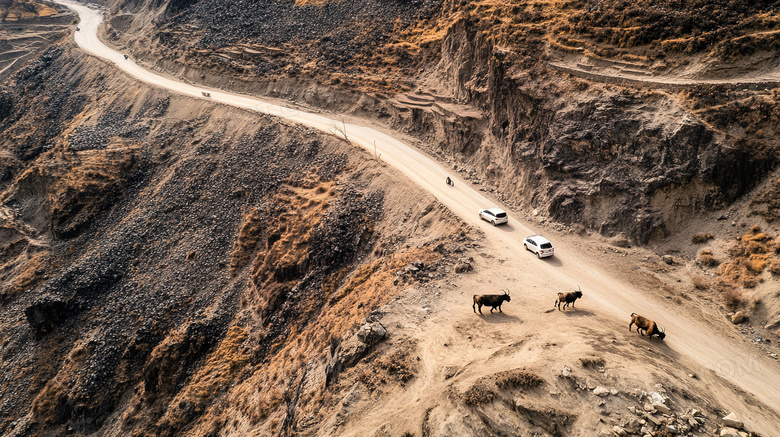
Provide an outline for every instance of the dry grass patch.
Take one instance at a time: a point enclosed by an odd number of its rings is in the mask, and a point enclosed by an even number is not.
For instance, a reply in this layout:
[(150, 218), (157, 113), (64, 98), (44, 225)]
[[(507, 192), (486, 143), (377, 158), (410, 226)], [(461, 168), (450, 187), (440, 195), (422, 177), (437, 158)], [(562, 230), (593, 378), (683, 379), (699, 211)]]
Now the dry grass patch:
[(744, 305), (746, 301), (744, 294), (741, 290), (732, 289), (723, 293), (723, 297), (725, 306), (730, 310), (735, 311)]
[(234, 325), (229, 331), (219, 346), (208, 358), (205, 364), (194, 376), (191, 382), (170, 401), (170, 406), (161, 420), (159, 426), (164, 430), (180, 430), (194, 417), (200, 417), (216, 399), (226, 394), (231, 384), (248, 363), (250, 358), (244, 351), (242, 346), (248, 335), (245, 329)]
[(705, 290), (709, 288), (710, 288), (710, 283), (709, 279), (704, 276), (700, 275), (696, 275), (692, 277), (692, 282), (695, 288), (701, 290)]
[(704, 267), (714, 267), (719, 265), (721, 263), (713, 255), (711, 251), (707, 250), (700, 251), (699, 257), (697, 263)]
[(706, 233), (701, 233), (694, 235), (692, 238), (692, 243), (695, 244), (701, 244), (706, 242), (715, 237), (711, 234)]
[(738, 287), (752, 288), (756, 286), (760, 280), (760, 276), (767, 267), (778, 261), (773, 237), (761, 231), (760, 227), (754, 225), (749, 233), (739, 238), (735, 244), (728, 250), (730, 258), (723, 263), (718, 272), (718, 284), (725, 290)]
[(366, 369), (359, 375), (359, 380), (370, 389), (374, 389), (381, 385), (392, 383), (405, 383), (414, 377), (415, 369), (411, 356), (411, 352), (414, 345), (409, 344), (375, 360), (371, 364), (370, 359), (364, 359), (365, 367), (371, 367)]

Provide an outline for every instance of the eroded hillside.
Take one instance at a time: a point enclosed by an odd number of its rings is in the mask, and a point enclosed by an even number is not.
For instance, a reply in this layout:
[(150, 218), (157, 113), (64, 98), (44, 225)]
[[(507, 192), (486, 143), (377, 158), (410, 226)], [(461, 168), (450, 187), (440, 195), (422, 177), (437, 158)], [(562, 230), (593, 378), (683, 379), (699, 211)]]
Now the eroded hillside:
[[(0, 225), (2, 365), (0, 432), (11, 435), (488, 435), (518, 432), (531, 435), (718, 434), (731, 407), (760, 408), (761, 402), (747, 392), (734, 393), (721, 361), (703, 366), (683, 359), (672, 346), (638, 337), (585, 298), (573, 312), (549, 311), (555, 285), (535, 283), (535, 265), (482, 246), (486, 240), (371, 156), (338, 139), (276, 120), (170, 94), (134, 82), (63, 43), (21, 70), (0, 94)], [(775, 13), (768, 4), (724, 4), (724, 13), (696, 15), (674, 2), (551, 2), (238, 2), (112, 1), (105, 39), (146, 65), (196, 83), (292, 99), (316, 109), (337, 110), (380, 122), (417, 138), (418, 146), (452, 165), (471, 184), (505, 202), (525, 218), (623, 276), (734, 341), (748, 337), (756, 347), (728, 362), (735, 371), (759, 372), (778, 343), (777, 264), (777, 93), (738, 81), (750, 59), (756, 72), (770, 71)], [(619, 67), (621, 74), (736, 78), (737, 85), (637, 86), (602, 77)], [(513, 289), (505, 314), (482, 317), (472, 314), (471, 293)], [(739, 331), (730, 326), (737, 309), (749, 320)], [(762, 37), (753, 50), (727, 48)], [(721, 3), (701, 1), (695, 7), (707, 12)], [(740, 68), (716, 70), (725, 60)], [(634, 246), (648, 244), (662, 257)]]
[[(17, 74), (3, 96), (10, 103), (0, 122), (3, 133), (2, 226), (2, 388), (0, 398), (0, 432), (5, 435), (45, 435), (88, 434), (104, 428), (120, 434), (175, 435), (194, 428), (203, 431), (225, 420), (216, 411), (237, 396), (247, 417), (256, 423), (289, 402), (308, 367), (330, 363), (329, 347), (364, 323), (374, 309), (391, 300), (401, 288), (395, 273), (413, 262), (425, 263), (427, 273), (412, 281), (427, 280), (446, 259), (459, 223), (448, 218), (432, 232), (419, 233), (420, 225), (444, 214), (432, 198), (403, 209), (408, 225), (392, 226), (399, 214), (383, 207), (398, 202), (397, 178), (377, 170), (374, 160), (349, 157), (343, 141), (258, 116), (170, 95), (101, 72), (101, 61), (73, 58), (72, 48), (56, 47)], [(291, 425), (268, 421), (264, 428), (275, 433)], [(370, 343), (353, 353), (353, 361), (370, 351)]]

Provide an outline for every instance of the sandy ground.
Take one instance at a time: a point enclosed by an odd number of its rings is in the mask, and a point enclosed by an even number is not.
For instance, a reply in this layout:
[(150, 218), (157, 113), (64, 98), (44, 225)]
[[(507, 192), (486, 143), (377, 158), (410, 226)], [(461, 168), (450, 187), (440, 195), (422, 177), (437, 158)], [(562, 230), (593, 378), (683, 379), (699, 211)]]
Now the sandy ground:
[[(211, 97), (201, 97), (204, 89), (147, 71), (103, 44), (97, 35), (102, 13), (67, 1), (59, 1), (81, 15), (81, 31), (75, 33), (76, 43), (89, 52), (112, 63), (143, 82), (182, 94), (270, 114), (346, 138), (394, 167), (424, 190), (429, 192), (466, 223), (483, 232), (481, 255), (477, 255), (476, 272), (459, 277), (457, 281), (441, 288), (426, 308), (399, 301), (397, 311), (387, 319), (395, 320), (399, 330), (418, 339), (421, 358), (421, 371), (411, 385), (364, 412), (359, 423), (348, 429), (347, 435), (360, 435), (392, 420), (405, 421), (423, 415), (425, 405), (436, 405), (453, 381), (444, 381), (440, 373), (449, 366), (464, 368), (459, 380), (465, 385), (481, 374), (514, 368), (520, 364), (551, 371), (572, 358), (593, 352), (590, 336), (614, 333), (615, 353), (625, 355), (625, 363), (616, 363), (625, 378), (651, 383), (654, 373), (695, 373), (698, 377), (689, 390), (740, 415), (749, 429), (767, 436), (780, 435), (780, 365), (760, 355), (722, 321), (706, 322), (699, 311), (660, 297), (610, 268), (617, 262), (630, 263), (650, 254), (635, 253), (630, 260), (596, 255), (593, 239), (543, 230), (555, 243), (556, 256), (542, 261), (523, 249), (523, 237), (543, 231), (511, 214), (509, 225), (494, 227), (479, 220), (477, 210), (497, 205), (434, 160), (387, 134), (376, 129), (287, 108), (258, 99), (217, 90), (209, 90)], [(514, 299), (505, 306), (505, 314), (478, 316), (471, 312), (472, 294), (496, 292), (501, 288), (509, 288)], [(668, 332), (666, 342), (650, 342), (627, 332), (630, 313), (637, 312), (656, 320)], [(550, 312), (557, 291), (570, 291), (580, 285), (585, 298), (570, 313)], [(649, 370), (640, 365), (632, 365), (632, 350), (648, 350), (669, 360), (668, 367)], [(750, 357), (751, 369), (737, 372), (719, 371)], [(536, 347), (521, 347), (496, 356), (496, 352), (524, 342), (540, 345)], [(446, 175), (455, 179), (454, 188), (444, 184)], [(545, 344), (560, 345), (554, 348), (541, 348)]]

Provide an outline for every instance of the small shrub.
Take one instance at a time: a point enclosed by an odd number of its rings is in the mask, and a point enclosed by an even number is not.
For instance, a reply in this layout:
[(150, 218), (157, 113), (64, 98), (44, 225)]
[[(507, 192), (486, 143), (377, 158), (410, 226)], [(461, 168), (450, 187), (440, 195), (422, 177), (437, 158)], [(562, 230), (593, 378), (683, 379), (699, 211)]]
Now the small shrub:
[(745, 300), (742, 291), (737, 289), (731, 289), (723, 293), (724, 304), (730, 311), (735, 311), (745, 303)]
[(780, 276), (780, 262), (774, 261), (768, 265), (768, 270), (771, 274), (776, 276)]
[(747, 254), (759, 254), (766, 253), (767, 250), (766, 245), (759, 243), (761, 242), (753, 241), (748, 241), (746, 249)]
[(699, 257), (698, 262), (698, 264), (704, 267), (714, 267), (719, 265), (720, 263), (715, 257), (710, 254), (701, 253)]
[(769, 236), (762, 232), (756, 232), (747, 235), (742, 239), (751, 242), (765, 242), (772, 239)]
[(766, 266), (767, 262), (765, 257), (751, 256), (749, 259), (743, 260), (743, 264), (747, 269), (749, 271), (755, 273), (761, 273)]
[(702, 244), (715, 237), (711, 234), (706, 233), (701, 233), (699, 234), (695, 234), (692, 238), (692, 243), (695, 244)]
[(462, 399), (465, 404), (470, 406), (486, 404), (492, 402), (495, 398), (495, 393), (491, 390), (483, 383), (478, 383), (471, 387), (462, 395)]
[(590, 368), (597, 367), (602, 367), (605, 365), (605, 361), (603, 358), (591, 357), (585, 357), (579, 359), (581, 363), (582, 367), (587, 367), (585, 368), (592, 367)]
[(518, 369), (509, 371), (501, 372), (496, 375), (496, 385), (501, 388), (514, 388), (518, 387), (531, 388), (536, 387), (542, 384), (545, 381), (533, 373)]
[(757, 286), (758, 282), (757, 278), (752, 276), (746, 276), (744, 277), (743, 278), (743, 287), (748, 288), (754, 288)]
[(705, 276), (699, 275), (697, 275), (692, 278), (692, 282), (695, 288), (701, 290), (705, 290), (709, 288), (710, 288), (710, 282)]

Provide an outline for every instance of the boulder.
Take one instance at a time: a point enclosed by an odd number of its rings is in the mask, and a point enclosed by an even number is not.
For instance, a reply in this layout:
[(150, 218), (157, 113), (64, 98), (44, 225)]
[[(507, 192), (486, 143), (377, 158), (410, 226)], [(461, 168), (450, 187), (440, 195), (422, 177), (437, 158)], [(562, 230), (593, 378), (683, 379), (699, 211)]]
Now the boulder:
[(738, 430), (743, 429), (744, 423), (740, 420), (739, 420), (734, 412), (731, 413), (721, 419), (726, 427), (736, 428)]
[(645, 417), (648, 421), (653, 423), (656, 427), (660, 426), (665, 422), (660, 418), (655, 417), (651, 414), (646, 414)]
[(357, 333), (357, 337), (363, 342), (370, 346), (374, 345), (386, 337), (387, 333), (386, 329), (381, 323), (377, 322), (367, 323), (361, 326), (361, 327)]
[(463, 273), (468, 272), (473, 270), (473, 266), (469, 263), (463, 262), (458, 264), (455, 267), (455, 272), (458, 273)]
[(737, 311), (731, 318), (732, 323), (735, 324), (739, 324), (743, 322), (747, 318), (744, 312), (742, 311)]
[(612, 431), (615, 435), (620, 436), (622, 437), (627, 435), (627, 433), (624, 429), (619, 426), (615, 425), (612, 430)]
[(665, 255), (661, 258), (663, 262), (669, 265), (671, 265), (675, 264), (675, 262), (674, 258), (670, 255)]
[(610, 390), (604, 387), (598, 386), (593, 389), (593, 393), (594, 395), (603, 397), (608, 395), (610, 394)]
[(670, 414), (671, 411), (669, 407), (662, 403), (654, 403), (652, 406), (659, 412), (663, 414)]
[(663, 395), (656, 391), (657, 392), (652, 392), (648, 395), (652, 404), (661, 404), (665, 403), (666, 400)]
[(738, 432), (736, 429), (728, 427), (724, 427), (726, 428), (721, 429), (718, 435), (721, 437), (740, 437)]

